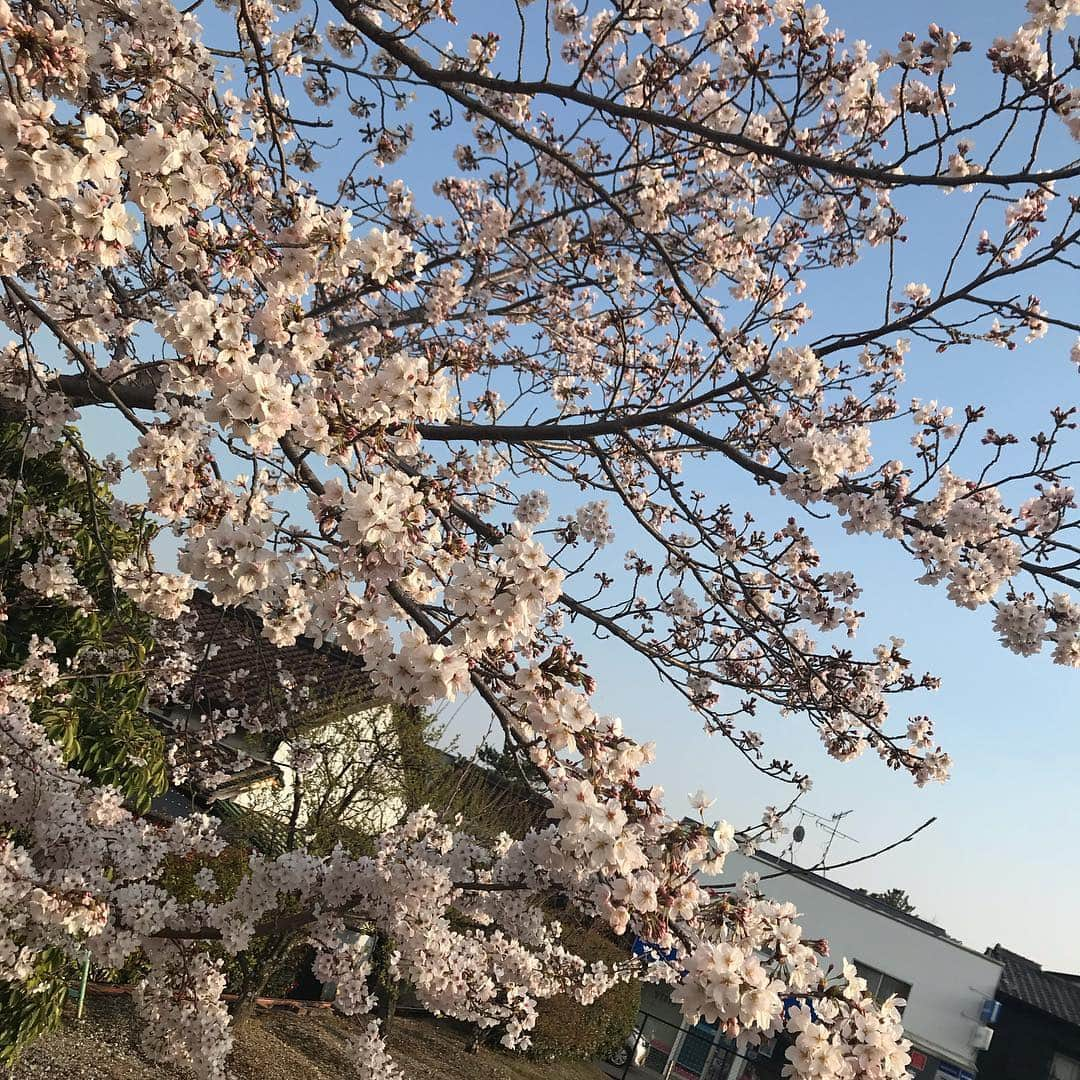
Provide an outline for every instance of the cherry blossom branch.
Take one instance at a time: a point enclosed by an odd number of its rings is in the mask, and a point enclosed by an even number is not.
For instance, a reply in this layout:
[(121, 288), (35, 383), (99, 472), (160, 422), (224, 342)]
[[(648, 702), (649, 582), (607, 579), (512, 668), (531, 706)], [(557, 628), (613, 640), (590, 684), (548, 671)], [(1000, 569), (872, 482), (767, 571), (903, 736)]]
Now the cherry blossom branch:
[(916, 186), (955, 188), (977, 185), (1008, 187), (1023, 184), (1047, 184), (1080, 176), (1080, 162), (1041, 172), (1024, 172), (998, 175), (976, 171), (960, 176), (902, 173), (888, 167), (870, 168), (764, 143), (737, 132), (720, 131), (684, 117), (623, 104), (610, 98), (596, 96), (575, 86), (546, 80), (524, 81), (507, 80), (457, 67), (437, 68), (425, 61), (390, 30), (383, 28), (349, 0), (334, 0), (334, 6), (345, 19), (388, 54), (408, 66), (422, 82), (441, 87), (472, 86), (510, 95), (548, 96), (582, 105), (598, 113), (635, 121), (647, 126), (695, 135), (705, 143), (723, 148), (735, 148), (766, 159), (773, 158), (796, 166), (893, 188)]

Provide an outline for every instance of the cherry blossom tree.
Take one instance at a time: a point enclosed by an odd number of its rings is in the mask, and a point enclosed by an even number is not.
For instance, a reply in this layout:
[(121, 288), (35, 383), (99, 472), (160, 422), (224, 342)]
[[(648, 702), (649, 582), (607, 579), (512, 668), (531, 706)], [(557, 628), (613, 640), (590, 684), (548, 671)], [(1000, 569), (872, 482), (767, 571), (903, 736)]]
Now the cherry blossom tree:
[[(345, 1013), (370, 1012), (369, 959), (340, 936), (343, 916), (359, 913), (397, 943), (396, 968), (430, 1009), (499, 1030), (508, 1047), (526, 1043), (538, 1000), (569, 989), (587, 1003), (631, 969), (587, 964), (564, 946), (542, 903), (553, 894), (679, 956), (648, 965), (685, 1008), (751, 1043), (786, 1029), (790, 1076), (900, 1078), (908, 1060), (895, 1001), (875, 1006), (850, 964), (830, 965), (788, 906), (749, 887), (707, 895), (694, 874), (780, 827), (778, 810), (750, 828), (693, 823), (669, 815), (640, 774), (655, 752), (594, 708), (587, 639), (610, 637), (752, 764), (800, 793), (809, 779), (752, 728), (756, 709), (776, 709), (811, 724), (835, 759), (871, 751), (919, 784), (945, 779), (950, 764), (929, 719), (897, 704), (936, 678), (913, 671), (900, 640), (858, 642), (860, 586), (841, 556), (815, 550), (815, 520), (828, 513), (911, 554), (914, 573), (964, 608), (985, 608), (1005, 648), (1080, 667), (1075, 499), (1068, 481), (1074, 410), (1049, 402), (1046, 426), (1028, 441), (990, 429), (981, 405), (906, 399), (905, 368), (963, 348), (1014, 348), (1058, 334), (1063, 364), (1080, 364), (1077, 313), (1043, 307), (1040, 282), (1077, 269), (1080, 110), (1073, 0), (1030, 0), (986, 50), (935, 24), (882, 50), (845, 38), (821, 8), (792, 0), (620, 0), (507, 4), (505, 32), (491, 31), (492, 11), (447, 0), (230, 1), (181, 9), (166, 0), (0, 0), (0, 309), (8, 334), (0, 359), (2, 410), (23, 424), (26, 461), (55, 451), (75, 479), (84, 466), (65, 433), (101, 411), (133, 433), (124, 469), (145, 483), (144, 512), (176, 535), (179, 573), (156, 570), (146, 550), (110, 558), (114, 587), (168, 629), (200, 582), (221, 605), (252, 609), (273, 645), (306, 635), (361, 655), (381, 697), (424, 708), (472, 690), (488, 705), (510, 745), (544, 775), (553, 803), (550, 828), (486, 846), (424, 809), (384, 832), (373, 856), (297, 851), (257, 860), (231, 900), (176, 903), (155, 877), (166, 856), (221, 848), (214, 823), (196, 818), (162, 832), (81, 767), (41, 722), (37, 704), (66, 678), (49, 640), (34, 640), (0, 678), (0, 980), (25, 984), (38, 954), (85, 949), (110, 966), (141, 950), (154, 966), (138, 998), (156, 1052), (222, 1078), (229, 1041), (221, 970), (205, 947), (242, 951), (254, 937), (303, 926)], [(25, 505), (18, 476), (4, 491), (9, 528), (56, 534), (55, 559), (17, 568), (22, 587), (83, 604), (57, 507)], [(854, 265), (880, 283), (879, 306), (827, 327), (808, 302)], [(954, 227), (908, 283), (906, 237), (920, 210), (948, 198)], [(374, 1023), (359, 1024), (355, 1058), (371, 1076), (397, 1076)], [(786, 506), (778, 525), (759, 522), (730, 498), (759, 486)]]
[[(5, 598), (0, 625), (0, 670), (19, 669), (46, 638), (64, 675), (34, 701), (34, 717), (78, 772), (91, 782), (117, 790), (131, 809), (145, 812), (166, 786), (165, 741), (143, 706), (155, 688), (148, 658), (165, 671), (168, 667), (150, 632), (152, 621), (123, 592), (112, 588), (110, 565), (149, 544), (152, 531), (143, 519), (113, 513), (108, 471), (96, 467), (73, 431), (67, 433), (68, 461), (57, 451), (27, 457), (22, 450), (28, 431), (18, 421), (0, 419), (0, 480), (7, 507), (0, 533), (0, 562), (5, 568), (2, 590)], [(5, 971), (13, 961), (22, 965), (23, 979), (0, 981), (0, 1063), (7, 1063), (42, 1031), (58, 1022), (74, 966), (70, 954), (58, 948), (31, 950), (11, 942), (11, 927), (5, 922)], [(42, 506), (49, 506), (48, 528), (42, 528)]]

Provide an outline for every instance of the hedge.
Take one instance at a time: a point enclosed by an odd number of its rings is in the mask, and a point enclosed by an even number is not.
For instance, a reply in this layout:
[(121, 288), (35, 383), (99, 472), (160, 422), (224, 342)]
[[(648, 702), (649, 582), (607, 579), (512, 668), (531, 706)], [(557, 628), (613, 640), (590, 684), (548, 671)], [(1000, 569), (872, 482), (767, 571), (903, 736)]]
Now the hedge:
[[(583, 1006), (567, 994), (540, 1001), (530, 1054), (543, 1060), (606, 1058), (620, 1047), (635, 1024), (640, 1008), (640, 983), (636, 980), (617, 984), (589, 1006)], [(628, 959), (628, 948), (596, 930), (570, 931), (566, 935), (568, 947), (588, 961), (620, 962)]]

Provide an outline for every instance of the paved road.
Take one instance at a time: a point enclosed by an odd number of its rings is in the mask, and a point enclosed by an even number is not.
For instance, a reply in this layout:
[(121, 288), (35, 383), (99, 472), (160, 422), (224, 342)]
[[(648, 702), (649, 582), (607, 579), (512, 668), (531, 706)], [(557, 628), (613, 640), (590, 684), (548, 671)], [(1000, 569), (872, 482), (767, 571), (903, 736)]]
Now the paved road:
[(651, 1071), (631, 1066), (624, 1074), (624, 1067), (612, 1065), (606, 1062), (600, 1062), (601, 1068), (607, 1075), (615, 1080), (624, 1080), (657, 1080), (657, 1074)]

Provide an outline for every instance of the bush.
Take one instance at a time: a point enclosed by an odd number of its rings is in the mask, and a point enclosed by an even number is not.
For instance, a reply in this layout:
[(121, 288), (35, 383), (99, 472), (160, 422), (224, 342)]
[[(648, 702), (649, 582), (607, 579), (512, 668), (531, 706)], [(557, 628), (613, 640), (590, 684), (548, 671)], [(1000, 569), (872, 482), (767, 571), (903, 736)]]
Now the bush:
[[(640, 984), (636, 979), (615, 986), (589, 1006), (583, 1006), (568, 995), (559, 995), (540, 1002), (530, 1055), (544, 1060), (606, 1058), (620, 1047), (634, 1026), (640, 1007)], [(628, 958), (628, 948), (595, 930), (567, 932), (567, 946), (588, 961), (621, 962)]]
[[(238, 993), (252, 976), (270, 962), (270, 968), (263, 994), (272, 997), (292, 997), (294, 990), (307, 979), (314, 952), (297, 936), (284, 955), (271, 962), (269, 958), (281, 944), (272, 938), (255, 939), (247, 950), (235, 955), (227, 954), (217, 944), (209, 943), (202, 946), (210, 955), (225, 960), (226, 992)], [(250, 849), (242, 844), (230, 844), (216, 857), (193, 855), (165, 859), (160, 885), (179, 901), (187, 903), (205, 896), (196, 882), (196, 876), (205, 868), (213, 872), (217, 888), (209, 897), (216, 902), (231, 899), (247, 873)], [(93, 980), (122, 985), (133, 985), (143, 978), (149, 967), (141, 952), (131, 956), (121, 969), (94, 968)]]
[(0, 980), (0, 1066), (13, 1064), (21, 1051), (38, 1036), (58, 1026), (67, 990), (67, 981), (74, 969), (73, 963), (58, 950), (46, 949), (35, 960), (34, 975), (26, 983), (16, 984)]
[[(55, 647), (57, 664), (79, 676), (66, 679), (36, 702), (34, 715), (61, 749), (65, 762), (97, 784), (116, 786), (132, 809), (142, 814), (167, 787), (164, 737), (145, 709), (149, 671), (158, 653), (151, 620), (115, 583), (112, 564), (127, 559), (145, 560), (155, 529), (133, 514), (130, 521), (117, 520), (105, 471), (88, 457), (74, 432), (65, 431), (66, 446), (39, 457), (24, 456), (28, 427), (0, 419), (0, 485), (8, 503), (0, 524), (0, 593), (5, 599), (5, 619), (0, 622), (0, 670), (18, 667), (24, 660), (34, 637), (51, 640)], [(65, 556), (90, 603), (85, 606), (61, 597), (48, 597), (23, 585), (19, 568)], [(65, 516), (67, 530), (44, 531), (31, 525), (37, 508), (43, 506)], [(74, 471), (63, 463), (74, 457), (79, 464)]]
[(196, 878), (200, 871), (208, 869), (213, 873), (217, 888), (210, 896), (218, 902), (232, 898), (248, 870), (249, 850), (237, 845), (229, 845), (217, 856), (192, 855), (185, 857), (170, 856), (165, 861), (159, 883), (171, 895), (184, 904), (205, 896), (196, 883)]
[[(169, 856), (162, 865), (162, 872), (158, 883), (173, 897), (184, 904), (205, 896), (196, 883), (196, 876), (202, 869), (211, 869), (218, 889), (209, 897), (216, 901), (227, 900), (234, 895), (240, 882), (247, 872), (249, 850), (237, 845), (229, 845), (216, 857), (193, 855), (185, 857)], [(146, 974), (150, 966), (140, 950), (128, 958), (122, 967), (116, 968), (93, 967), (92, 981), (125, 986), (137, 984)], [(234, 959), (212, 944), (203, 947), (213, 955), (223, 955), (227, 965)]]

